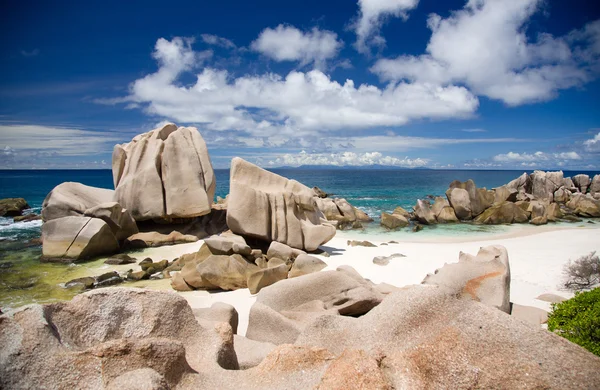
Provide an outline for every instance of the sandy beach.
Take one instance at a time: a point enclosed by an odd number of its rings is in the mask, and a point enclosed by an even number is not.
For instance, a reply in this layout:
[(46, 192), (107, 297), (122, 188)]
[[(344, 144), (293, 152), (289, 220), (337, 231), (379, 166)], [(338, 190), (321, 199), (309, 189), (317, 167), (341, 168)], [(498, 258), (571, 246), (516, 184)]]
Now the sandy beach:
[[(431, 238), (427, 241), (410, 242), (395, 238), (394, 234), (369, 234), (353, 232), (338, 232), (334, 238), (322, 247), (330, 256), (317, 256), (328, 264), (326, 270), (333, 270), (342, 265), (352, 266), (364, 277), (376, 283), (386, 283), (399, 287), (420, 283), (426, 275), (448, 263), (457, 262), (460, 251), (476, 254), (480, 247), (491, 245), (504, 245), (508, 251), (511, 270), (511, 302), (550, 311), (550, 303), (536, 299), (540, 294), (549, 293), (568, 298), (572, 297), (574, 293), (560, 288), (563, 267), (569, 261), (591, 252), (600, 250), (600, 229), (594, 226), (584, 227), (531, 227), (512, 226), (506, 232), (481, 238), (476, 236), (446, 237)], [(247, 327), (249, 310), (256, 298), (245, 288), (237, 291), (215, 292), (199, 291), (179, 292), (189, 303), (193, 309), (209, 307), (216, 302), (223, 302), (233, 305), (238, 312), (240, 319), (238, 333), (244, 335)], [(139, 260), (148, 257), (158, 260), (165, 258), (170, 260), (199, 249), (203, 240), (193, 243), (144, 249), (130, 254)], [(137, 282), (129, 285), (160, 290), (171, 290), (169, 279)], [(398, 253), (406, 256), (391, 259), (388, 265), (383, 266), (372, 263), (375, 256), (387, 256)], [(348, 246), (346, 241), (354, 239), (369, 240), (377, 247)], [(116, 266), (102, 265), (95, 273), (105, 272), (109, 269), (124, 271), (132, 265)], [(399, 243), (388, 243), (395, 240)]]

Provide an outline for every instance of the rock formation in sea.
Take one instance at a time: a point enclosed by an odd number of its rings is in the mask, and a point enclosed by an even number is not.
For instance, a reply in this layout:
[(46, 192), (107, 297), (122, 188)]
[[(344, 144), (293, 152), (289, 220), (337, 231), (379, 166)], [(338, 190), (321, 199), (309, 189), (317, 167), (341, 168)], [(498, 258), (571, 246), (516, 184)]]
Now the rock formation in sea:
[(463, 182), (453, 181), (446, 192), (446, 199), (436, 196), (433, 205), (429, 199), (418, 200), (411, 213), (396, 211), (392, 214), (382, 213), (381, 224), (389, 229), (394, 229), (407, 226), (412, 222), (428, 225), (440, 223), (469, 222), (480, 224), (496, 224), (529, 223), (536, 225), (543, 225), (549, 222), (568, 221), (578, 221), (578, 217), (600, 217), (600, 175), (595, 175), (593, 179), (583, 173), (572, 178), (565, 178), (562, 171), (552, 172), (535, 171), (531, 174), (525, 173), (508, 183), (492, 190), (477, 187), (473, 180)]
[[(239, 318), (233, 307), (222, 303), (193, 312), (184, 298), (174, 293), (124, 288), (101, 289), (79, 295), (69, 302), (27, 306), (0, 316), (0, 388), (98, 388), (191, 389), (198, 388), (233, 389), (317, 389), (350, 388), (379, 389), (408, 388), (414, 389), (443, 388), (589, 388), (600, 382), (600, 358), (559, 336), (521, 321), (514, 306), (508, 305), (510, 273), (508, 255), (504, 247), (485, 247), (475, 256), (461, 254), (459, 263), (445, 266), (422, 284), (400, 288), (383, 284), (377, 285), (363, 278), (351, 267), (345, 266), (333, 271), (319, 272), (284, 280), (261, 289), (251, 310), (246, 336), (236, 334)], [(225, 253), (246, 248), (237, 238), (226, 242), (213, 241), (212, 247)], [(274, 248), (275, 252), (294, 253), (284, 248)]]
[(242, 159), (237, 157), (232, 160), (230, 176), (230, 189), (227, 208), (227, 225), (234, 233), (259, 239), (270, 242), (275, 241), (283, 243), (295, 248), (312, 251), (328, 241), (335, 235), (336, 228), (327, 222), (316, 204), (314, 192), (309, 188), (294, 180), (290, 180), (271, 172), (265, 170)]

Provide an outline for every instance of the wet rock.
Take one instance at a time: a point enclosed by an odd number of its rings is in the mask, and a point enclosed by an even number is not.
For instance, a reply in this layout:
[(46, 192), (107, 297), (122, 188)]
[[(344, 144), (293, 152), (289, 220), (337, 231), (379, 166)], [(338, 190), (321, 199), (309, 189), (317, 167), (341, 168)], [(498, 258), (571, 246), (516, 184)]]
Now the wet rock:
[(130, 272), (127, 273), (126, 278), (127, 280), (134, 281), (149, 279), (151, 275), (147, 272), (143, 270), (140, 271)]
[(95, 287), (102, 287), (109, 286), (121, 283), (124, 281), (116, 271), (112, 271), (100, 275), (95, 278), (96, 279), (96, 283)]
[(19, 216), (15, 216), (13, 219), (13, 222), (24, 222), (37, 220), (41, 220), (41, 216), (33, 213), (24, 215)]
[(66, 288), (76, 288), (91, 289), (95, 286), (96, 279), (92, 277), (81, 277), (83, 278), (79, 278), (68, 281), (65, 285)]
[(423, 225), (417, 224), (415, 224), (412, 229), (412, 232), (421, 232), (419, 231), (423, 230)]
[(0, 216), (13, 217), (22, 215), (22, 211), (30, 208), (25, 199), (21, 198), (6, 198), (4, 199), (0, 199)]

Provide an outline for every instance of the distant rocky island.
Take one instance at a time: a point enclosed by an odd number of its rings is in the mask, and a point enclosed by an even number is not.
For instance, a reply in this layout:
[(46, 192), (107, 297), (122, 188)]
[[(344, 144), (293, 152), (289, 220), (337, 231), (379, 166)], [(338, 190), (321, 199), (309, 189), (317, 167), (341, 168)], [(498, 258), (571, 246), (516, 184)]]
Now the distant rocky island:
[[(418, 285), (405, 287), (369, 281), (348, 264), (331, 271), (319, 256), (331, 256), (324, 248), (341, 229), (359, 229), (373, 218), (344, 200), (263, 169), (240, 158), (232, 159), (229, 195), (215, 203), (215, 177), (206, 144), (197, 129), (168, 124), (115, 146), (111, 162), (115, 191), (69, 182), (60, 184), (49, 193), (42, 206), (42, 262), (77, 262), (108, 255), (107, 264), (135, 264), (127, 250), (202, 241), (200, 249), (171, 261), (139, 261), (140, 270), (66, 283), (83, 290), (158, 276), (170, 279), (172, 288), (184, 294), (193, 290), (226, 291), (246, 289), (257, 298), (250, 310), (246, 335), (238, 335), (238, 311), (224, 302), (194, 312), (180, 294), (133, 288), (113, 287), (84, 292), (69, 302), (27, 306), (0, 316), (0, 388), (179, 389), (205, 388), (230, 389), (559, 388), (589, 388), (600, 381), (600, 358), (554, 334), (521, 321), (518, 313), (539, 314), (532, 308), (519, 307), (510, 301), (511, 276), (509, 254), (504, 246), (486, 246), (473, 255), (460, 252), (459, 261), (434, 270)], [(495, 189), (478, 188), (472, 180), (451, 183), (444, 197), (418, 200), (411, 212), (401, 208), (381, 215), (381, 224), (390, 229), (445, 223), (512, 224), (529, 222), (533, 225), (600, 217), (600, 175), (565, 178), (562, 172), (534, 171)], [(19, 200), (0, 204), (15, 215), (25, 207)]]

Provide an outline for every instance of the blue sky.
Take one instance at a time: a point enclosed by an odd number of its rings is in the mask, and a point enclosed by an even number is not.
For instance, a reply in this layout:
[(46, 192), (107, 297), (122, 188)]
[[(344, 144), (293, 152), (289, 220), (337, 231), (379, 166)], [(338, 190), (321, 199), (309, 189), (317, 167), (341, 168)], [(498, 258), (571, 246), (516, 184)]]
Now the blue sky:
[(266, 167), (319, 164), (482, 169), (600, 169), (600, 6), (585, 0), (472, 0), (468, 1), (398, 0), (320, 1), (285, 2), (267, 1), (188, 2), (118, 1), (64, 2), (22, 1), (3, 6), (0, 85), (0, 168), (109, 168), (113, 146), (167, 122), (197, 127), (207, 142), (214, 167), (226, 168), (233, 156), (240, 156)]

